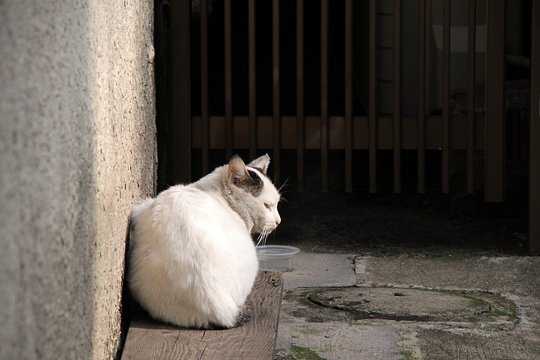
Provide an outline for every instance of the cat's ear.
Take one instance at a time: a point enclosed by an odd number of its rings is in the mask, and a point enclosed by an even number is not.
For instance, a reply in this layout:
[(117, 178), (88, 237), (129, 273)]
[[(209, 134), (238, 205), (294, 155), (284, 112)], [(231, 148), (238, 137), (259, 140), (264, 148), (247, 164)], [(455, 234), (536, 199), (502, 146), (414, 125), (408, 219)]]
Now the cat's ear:
[(270, 158), (268, 154), (266, 154), (249, 163), (248, 166), (255, 168), (259, 170), (265, 175), (267, 174), (268, 167), (270, 163)]
[(247, 176), (249, 176), (245, 164), (239, 155), (234, 155), (229, 162), (228, 167), (229, 174), (233, 181), (238, 180), (244, 179)]
[(261, 192), (263, 187), (263, 182), (257, 174), (253, 171), (248, 170), (245, 165), (242, 159), (236, 154), (230, 161), (228, 165), (229, 179), (233, 185), (242, 189), (254, 196), (258, 196)]

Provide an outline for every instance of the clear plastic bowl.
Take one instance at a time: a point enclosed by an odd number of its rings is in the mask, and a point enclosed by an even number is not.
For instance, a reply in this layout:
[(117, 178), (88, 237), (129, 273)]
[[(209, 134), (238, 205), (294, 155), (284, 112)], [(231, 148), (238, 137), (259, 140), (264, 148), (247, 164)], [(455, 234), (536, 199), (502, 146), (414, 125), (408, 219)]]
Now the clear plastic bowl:
[(264, 271), (272, 271), (283, 272), (292, 270), (292, 259), (299, 253), (300, 249), (291, 246), (277, 245), (264, 245), (256, 247), (259, 264), (259, 270)]

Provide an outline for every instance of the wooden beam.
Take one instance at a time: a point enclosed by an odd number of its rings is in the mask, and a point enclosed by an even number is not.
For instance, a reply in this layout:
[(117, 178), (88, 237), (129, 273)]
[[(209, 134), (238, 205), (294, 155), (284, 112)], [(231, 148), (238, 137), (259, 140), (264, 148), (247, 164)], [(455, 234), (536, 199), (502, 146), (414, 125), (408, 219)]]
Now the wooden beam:
[(297, 25), (296, 29), (297, 47), (296, 46), (297, 62), (296, 66), (297, 72), (297, 82), (296, 86), (297, 100), (297, 142), (296, 146), (297, 156), (297, 188), (299, 192), (303, 192), (304, 188), (304, 157), (305, 139), (304, 135), (305, 131), (304, 104), (304, 7), (303, 0), (297, 0)]
[(321, 72), (321, 192), (326, 193), (328, 190), (328, 84), (328, 34), (328, 0), (321, 0), (321, 52), (320, 56)]
[(505, 200), (505, 169), (506, 165), (505, 156), (505, 101), (504, 92), (505, 70), (504, 54), (505, 50), (505, 0), (491, 0), (486, 2), (486, 22), (487, 26), (486, 53), (486, 94), (485, 149), (485, 200), (489, 202), (501, 202)]
[(476, 0), (469, 0), (468, 15), (468, 66), (467, 93), (468, 105), (467, 114), (468, 118), (467, 141), (467, 158), (466, 162), (467, 172), (467, 193), (474, 193), (474, 152), (475, 148), (474, 141), (475, 113), (475, 74), (476, 68), (475, 64), (476, 48)]
[(345, 84), (345, 190), (348, 194), (353, 191), (353, 179), (352, 144), (353, 122), (353, 0), (346, 0), (345, 3)]
[(393, 107), (394, 105), (393, 114), (393, 193), (401, 193), (401, 111), (401, 0), (394, 0), (394, 78)]
[(208, 72), (208, 0), (201, 0), (200, 5), (200, 31), (201, 37), (200, 41), (201, 47), (200, 51), (201, 59), (200, 61), (201, 65), (201, 106), (202, 128), (202, 154), (201, 158), (202, 162), (202, 174), (205, 175), (208, 173), (209, 161), (209, 95)]
[(168, 141), (168, 169), (167, 184), (173, 185), (179, 182), (191, 182), (191, 119), (190, 94), (190, 1), (186, 0), (170, 2), (170, 16), (176, 20), (171, 22), (171, 44), (170, 61), (171, 65), (169, 69), (171, 76), (170, 115)]
[(530, 188), (529, 221), (529, 250), (531, 254), (540, 255), (540, 0), (533, 0), (532, 5), (532, 42), (531, 85), (530, 134)]
[(281, 165), (280, 156), (281, 119), (280, 106), (280, 23), (280, 0), (273, 0), (272, 13), (272, 30), (273, 65), (273, 141), (274, 145), (272, 162), (273, 160), (273, 166), (274, 182), (278, 183), (280, 180), (280, 169)]
[(248, 7), (249, 21), (248, 25), (249, 29), (249, 53), (248, 57), (249, 69), (249, 135), (250, 133), (249, 142), (249, 153), (250, 159), (254, 159), (256, 156), (256, 150), (257, 146), (256, 139), (257, 128), (256, 115), (256, 7), (255, 0), (249, 0)]
[(443, 121), (442, 132), (442, 144), (441, 148), (442, 166), (441, 172), (442, 184), (442, 193), (446, 194), (449, 193), (449, 160), (450, 148), (449, 144), (450, 140), (450, 85), (450, 56), (451, 8), (450, 0), (444, 0), (443, 9), (443, 39), (442, 62), (442, 117)]
[(419, 18), (418, 22), (419, 26), (419, 35), (418, 39), (419, 43), (418, 57), (419, 55), (418, 64), (417, 95), (418, 99), (417, 110), (418, 114), (417, 127), (417, 193), (425, 193), (425, 111), (425, 74), (426, 70), (425, 66), (426, 48), (426, 0), (419, 0)]
[[(321, 120), (320, 116), (305, 116), (302, 127), (298, 128), (298, 119), (293, 116), (282, 116), (279, 148), (286, 150), (298, 150), (298, 133), (303, 129), (305, 141), (302, 149), (321, 150), (320, 140)], [(328, 150), (343, 150), (347, 148), (346, 137), (346, 121), (344, 117), (332, 116), (328, 118)], [(352, 150), (368, 150), (370, 142), (369, 137), (369, 118), (365, 116), (353, 116), (352, 121)], [(425, 117), (425, 150), (439, 150), (442, 145), (442, 117), (438, 115)], [(393, 118), (389, 116), (379, 116), (376, 120), (378, 125), (375, 139), (380, 150), (393, 150)], [(416, 150), (418, 146), (417, 117), (403, 116), (401, 120), (402, 139), (401, 144), (402, 150)], [(467, 150), (467, 139), (462, 136), (468, 129), (467, 116), (455, 116), (450, 126), (450, 146), (456, 150)], [(257, 141), (259, 148), (267, 151), (274, 148), (273, 137), (267, 136), (273, 132), (273, 118), (269, 116), (257, 116)], [(249, 149), (249, 116), (233, 116), (234, 140), (233, 145), (235, 149)], [(225, 116), (210, 116), (210, 149), (225, 149)], [(482, 116), (475, 118), (474, 142), (476, 151), (484, 148), (484, 139), (483, 135), (484, 121)], [(195, 116), (192, 119), (192, 145), (194, 149), (200, 149), (202, 145), (201, 132), (201, 117)]]
[(233, 126), (232, 119), (233, 115), (232, 100), (232, 27), (231, 0), (224, 0), (224, 52), (225, 60), (224, 58), (225, 74), (225, 113), (226, 125), (225, 129), (226, 139), (225, 153), (226, 157), (225, 161), (227, 161), (232, 157), (233, 131)]
[(377, 115), (377, 96), (377, 58), (376, 54), (377, 50), (377, 0), (370, 0), (369, 7), (369, 107), (369, 192), (373, 193), (377, 192)]

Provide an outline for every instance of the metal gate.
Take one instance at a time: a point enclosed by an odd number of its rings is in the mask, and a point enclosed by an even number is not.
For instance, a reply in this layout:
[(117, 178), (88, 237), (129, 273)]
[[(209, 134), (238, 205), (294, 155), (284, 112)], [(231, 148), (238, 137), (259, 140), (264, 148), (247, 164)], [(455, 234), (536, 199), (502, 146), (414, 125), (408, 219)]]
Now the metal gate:
[[(169, 1), (170, 25), (170, 91), (169, 154), (174, 154), (175, 161), (168, 164), (169, 182), (189, 181), (207, 173), (214, 164), (225, 163), (234, 152), (252, 158), (262, 152), (269, 152), (273, 162), (273, 177), (279, 182), (289, 177), (299, 191), (304, 191), (315, 170), (317, 188), (326, 193), (337, 180), (344, 191), (380, 191), (383, 182), (395, 193), (403, 192), (405, 182), (420, 194), (433, 189), (447, 194), (453, 189), (452, 174), (457, 166), (465, 176), (460, 186), (468, 193), (483, 191), (486, 201), (504, 202), (507, 156), (529, 156), (529, 114), (531, 110), (531, 29), (536, 29), (530, 10), (532, 5), (538, 12), (538, 1), (508, 2), (501, 0), (356, 0), (197, 0)], [(522, 50), (512, 55), (505, 46), (505, 38), (519, 38)], [(505, 20), (521, 24), (517, 35), (505, 32)], [(509, 7), (519, 3), (518, 21), (509, 15)], [(538, 135), (531, 130), (531, 144)]]

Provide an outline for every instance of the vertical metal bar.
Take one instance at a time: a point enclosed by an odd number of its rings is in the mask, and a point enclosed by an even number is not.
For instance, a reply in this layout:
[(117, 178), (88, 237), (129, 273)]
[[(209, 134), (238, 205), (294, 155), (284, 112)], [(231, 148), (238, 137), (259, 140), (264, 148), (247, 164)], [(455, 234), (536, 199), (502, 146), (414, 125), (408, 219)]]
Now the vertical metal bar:
[(468, 91), (468, 107), (467, 156), (467, 193), (474, 193), (474, 154), (475, 144), (474, 140), (475, 132), (475, 66), (476, 44), (476, 0), (469, 0), (468, 17)]
[(226, 140), (225, 142), (226, 150), (225, 154), (228, 161), (232, 155), (233, 133), (232, 97), (232, 40), (231, 17), (231, 0), (224, 0), (224, 14), (225, 58), (225, 128)]
[(418, 193), (425, 193), (425, 70), (425, 60), (426, 21), (426, 0), (419, 0), (418, 24), (419, 28), (418, 40), (419, 42), (417, 92), (418, 103), (417, 144), (417, 189)]
[(504, 172), (505, 168), (505, 117), (504, 94), (505, 66), (504, 60), (505, 20), (505, 0), (491, 0), (486, 3), (487, 38), (486, 43), (486, 76), (485, 135), (485, 200), (489, 202), (502, 202), (505, 198)]
[(374, 194), (377, 190), (377, 145), (376, 141), (377, 137), (377, 79), (376, 74), (377, 70), (376, 57), (377, 42), (376, 21), (377, 15), (376, 0), (370, 0), (369, 33), (369, 191)]
[(444, 0), (443, 9), (443, 40), (442, 63), (442, 100), (442, 154), (441, 152), (442, 160), (442, 192), (446, 194), (449, 193), (449, 158), (450, 118), (449, 109), (450, 101), (449, 86), (450, 64), (450, 36), (451, 14), (451, 7), (450, 0)]
[(304, 55), (303, 51), (304, 45), (304, 11), (303, 0), (297, 0), (297, 49), (297, 84), (296, 82), (297, 90), (297, 144), (297, 181), (298, 191), (302, 192), (304, 188), (304, 156), (305, 140), (304, 135), (305, 129), (304, 106)]
[(394, 193), (401, 193), (401, 107), (401, 73), (400, 68), (401, 62), (401, 58), (400, 54), (401, 50), (401, 24), (400, 20), (401, 14), (401, 0), (394, 0), (394, 80), (393, 105), (394, 107), (393, 122), (393, 189)]
[(256, 28), (255, 24), (256, 20), (256, 15), (255, 0), (249, 0), (248, 11), (249, 53), (249, 60), (248, 58), (249, 66), (249, 153), (250, 159), (256, 158), (257, 136), (256, 101)]
[(352, 94), (353, 90), (352, 83), (353, 75), (352, 70), (353, 52), (352, 48), (353, 26), (353, 9), (352, 0), (346, 0), (345, 5), (345, 191), (349, 193), (352, 192), (353, 185), (352, 178), (352, 134), (353, 130), (352, 126), (353, 118), (353, 113)]
[(321, 0), (321, 192), (328, 192), (328, 0)]
[(280, 103), (280, 53), (279, 48), (280, 44), (279, 37), (280, 33), (279, 20), (279, 0), (273, 0), (273, 160), (274, 166), (273, 166), (275, 182), (279, 182), (280, 176), (280, 166), (281, 130)]
[(533, 0), (532, 6), (531, 35), (532, 33), (531, 61), (531, 93), (530, 126), (530, 162), (529, 223), (529, 250), (532, 255), (540, 255), (540, 156), (540, 0)]
[(200, 7), (200, 32), (201, 36), (200, 40), (201, 70), (201, 139), (202, 161), (202, 172), (204, 176), (208, 173), (209, 159), (209, 121), (208, 82), (208, 0), (201, 0)]
[(174, 184), (178, 182), (191, 182), (191, 119), (190, 96), (190, 1), (186, 0), (170, 2), (170, 16), (176, 20), (171, 22), (171, 43), (175, 45), (171, 47), (171, 65), (170, 69), (172, 85), (171, 92), (171, 102), (170, 106), (171, 112), (170, 132), (168, 148), (169, 158), (168, 166), (170, 165), (167, 184)]

